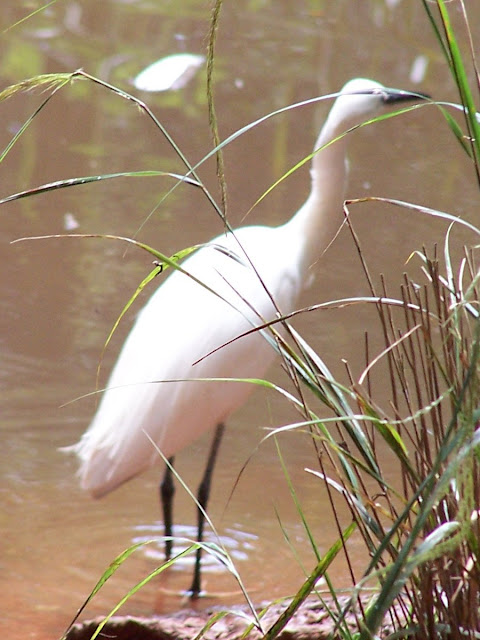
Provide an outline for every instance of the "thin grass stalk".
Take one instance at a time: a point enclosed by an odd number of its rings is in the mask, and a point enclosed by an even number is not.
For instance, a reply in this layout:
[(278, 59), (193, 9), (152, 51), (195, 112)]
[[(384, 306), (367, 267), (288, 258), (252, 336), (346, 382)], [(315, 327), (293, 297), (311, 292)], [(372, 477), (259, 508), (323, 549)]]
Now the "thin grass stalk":
[(216, 42), (221, 10), (223, 4), (223, 0), (216, 0), (213, 8), (208, 37), (207, 54), (207, 99), (210, 129), (212, 133), (214, 146), (216, 150), (216, 158), (217, 176), (219, 183), (221, 194), (221, 210), (225, 223), (227, 219), (227, 190), (223, 155), (223, 151), (220, 145), (221, 141), (218, 128), (218, 123), (215, 106), (213, 88), (215, 53)]

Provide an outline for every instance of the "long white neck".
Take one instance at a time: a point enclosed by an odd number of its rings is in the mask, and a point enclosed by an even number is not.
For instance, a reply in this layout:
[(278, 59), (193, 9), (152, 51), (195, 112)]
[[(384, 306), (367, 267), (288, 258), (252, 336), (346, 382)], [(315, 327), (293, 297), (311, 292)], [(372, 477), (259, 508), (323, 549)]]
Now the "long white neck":
[[(292, 234), (292, 242), (298, 243), (301, 248), (301, 270), (304, 274), (310, 266), (319, 259), (340, 227), (343, 220), (343, 204), (347, 178), (346, 154), (347, 140), (343, 137), (317, 153), (312, 159), (311, 176), (311, 191), (306, 201), (290, 221), (283, 226), (285, 231)], [(345, 124), (338, 126), (330, 115), (325, 123), (315, 145), (315, 150), (332, 141), (346, 129)]]

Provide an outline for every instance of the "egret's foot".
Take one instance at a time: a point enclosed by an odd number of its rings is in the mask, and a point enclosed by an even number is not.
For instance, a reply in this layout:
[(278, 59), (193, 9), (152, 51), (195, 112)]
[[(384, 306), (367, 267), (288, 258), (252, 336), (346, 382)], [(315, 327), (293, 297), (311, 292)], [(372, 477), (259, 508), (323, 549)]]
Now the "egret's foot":
[(207, 597), (209, 594), (204, 590), (197, 591), (190, 588), (190, 589), (183, 592), (183, 595), (190, 600), (194, 601), (203, 598)]

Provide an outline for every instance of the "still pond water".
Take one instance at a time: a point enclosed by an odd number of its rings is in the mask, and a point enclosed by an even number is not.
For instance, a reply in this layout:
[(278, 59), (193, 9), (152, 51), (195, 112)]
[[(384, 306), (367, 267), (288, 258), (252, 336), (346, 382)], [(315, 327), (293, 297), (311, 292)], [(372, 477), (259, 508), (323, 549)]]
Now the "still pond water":
[[(79, 233), (134, 236), (167, 254), (218, 235), (223, 225), (199, 191), (185, 186), (160, 201), (171, 184), (160, 178), (114, 180), (62, 190), (2, 205), (0, 232), (0, 300), (1, 395), (0, 516), (2, 609), (0, 635), (8, 639), (58, 637), (110, 562), (134, 541), (154, 538), (162, 533), (158, 502), (159, 466), (97, 502), (78, 489), (75, 462), (57, 449), (76, 441), (88, 424), (96, 405), (93, 397), (75, 400), (93, 390), (104, 341), (124, 304), (151, 267), (151, 256), (102, 239), (52, 239), (9, 244), (19, 237), (66, 233), (72, 221)], [(372, 77), (388, 85), (426, 91), (439, 100), (456, 100), (447, 71), (419, 2), (371, 0), (353, 5), (346, 0), (329, 3), (311, 1), (224, 3), (218, 39), (215, 93), (221, 137), (286, 104), (337, 91), (352, 76)], [(193, 164), (211, 149), (203, 69), (183, 89), (154, 94), (135, 91), (131, 79), (152, 61), (176, 52), (204, 53), (210, 8), (206, 2), (99, 2), (64, 0), (1, 35), (1, 88), (35, 74), (82, 69), (145, 100)], [(254, 602), (293, 594), (315, 561), (289, 491), (273, 441), (254, 450), (267, 429), (299, 419), (284, 399), (260, 390), (230, 421), (215, 478), (209, 513)], [(145, 169), (181, 172), (181, 163), (149, 119), (131, 103), (90, 82), (78, 82), (58, 93), (41, 111), (1, 165), (1, 197), (58, 179)], [(472, 219), (479, 200), (470, 166), (434, 107), (428, 107), (365, 129), (352, 136), (349, 197), (377, 195), (423, 204)], [(240, 225), (254, 202), (275, 181), (309, 152), (330, 103), (319, 103), (267, 121), (225, 149), (230, 223)], [(382, 272), (394, 294), (412, 250), (442, 241), (446, 226), (405, 210), (371, 204), (355, 208), (353, 221), (376, 281)], [(357, 376), (362, 371), (364, 330), (376, 331), (372, 311), (358, 307), (301, 316), (294, 325), (342, 380), (345, 358)], [(277, 441), (321, 554), (336, 537), (323, 486), (303, 469), (317, 465), (308, 437), (293, 432)], [(305, 304), (368, 293), (349, 233), (345, 229), (316, 266), (316, 280), (301, 302)], [(133, 585), (158, 565), (162, 557), (162, 545), (154, 543), (135, 553), (89, 607), (86, 616), (106, 613)], [(190, 566), (180, 565), (130, 600), (123, 612), (146, 615), (182, 607), (180, 592), (190, 584)], [(249, 222), (278, 225), (298, 209), (308, 191), (308, 170), (302, 169), (278, 186), (248, 217)], [(24, 93), (0, 104), (0, 143), (3, 149), (48, 94)], [(206, 571), (207, 603), (229, 604), (242, 601), (235, 581), (214, 563)], [(177, 456), (177, 467), (186, 483), (194, 489), (203, 468), (210, 437), (204, 438)], [(187, 494), (178, 489), (176, 508), (177, 535), (194, 537), (195, 508)], [(32, 9), (32, 3), (7, 0), (2, 3), (2, 28), (16, 23)], [(122, 323), (103, 359), (103, 381), (136, 311)], [(218, 194), (213, 161), (201, 166), (200, 175), (213, 194)], [(341, 559), (332, 573), (338, 586), (349, 584)], [(277, 364), (268, 378), (288, 388), (288, 381)], [(353, 540), (351, 553), (358, 568), (362, 568), (363, 548)], [(427, 66), (419, 84), (412, 70), (424, 62)], [(248, 459), (248, 465), (235, 487), (237, 476)]]

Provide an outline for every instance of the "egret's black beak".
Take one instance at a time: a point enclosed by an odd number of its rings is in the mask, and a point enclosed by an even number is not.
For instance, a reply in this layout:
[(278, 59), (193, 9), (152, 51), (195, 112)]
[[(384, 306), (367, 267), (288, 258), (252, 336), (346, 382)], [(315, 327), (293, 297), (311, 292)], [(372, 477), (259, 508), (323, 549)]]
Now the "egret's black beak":
[(399, 102), (412, 102), (426, 100), (430, 100), (432, 96), (419, 92), (408, 91), (398, 90), (393, 90), (389, 91), (387, 90), (384, 94), (383, 100), (385, 104), (391, 104)]

